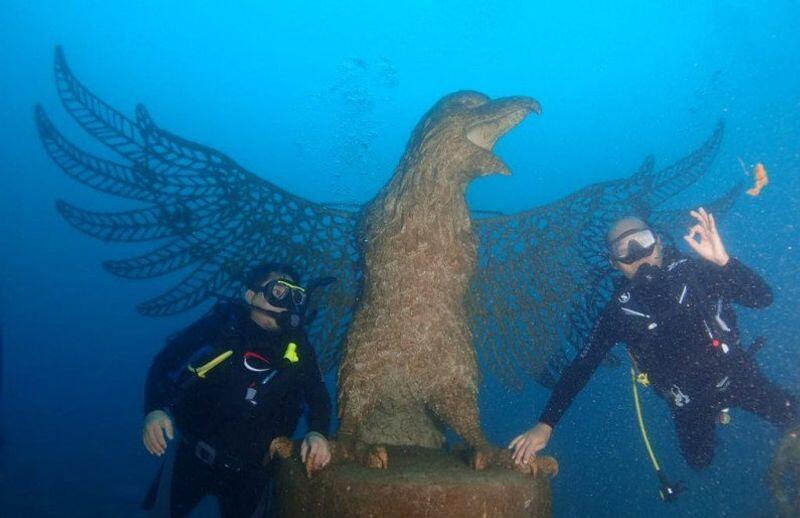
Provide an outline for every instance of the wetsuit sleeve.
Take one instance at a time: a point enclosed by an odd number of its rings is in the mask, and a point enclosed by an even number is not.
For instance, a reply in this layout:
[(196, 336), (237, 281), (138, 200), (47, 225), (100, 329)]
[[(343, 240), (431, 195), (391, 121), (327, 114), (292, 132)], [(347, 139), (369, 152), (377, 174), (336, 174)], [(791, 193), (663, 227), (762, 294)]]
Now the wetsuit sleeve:
[(331, 412), (331, 401), (320, 370), (313, 347), (306, 342), (307, 353), (307, 359), (304, 363), (303, 380), (303, 390), (305, 401), (308, 407), (308, 426), (310, 431), (319, 433), (327, 437), (330, 428)]
[(620, 324), (617, 318), (612, 316), (611, 305), (602, 314), (591, 334), (587, 344), (584, 348), (566, 369), (554, 388), (546, 406), (539, 419), (539, 423), (544, 423), (554, 428), (580, 391), (581, 391), (611, 348), (619, 341), (617, 330)]
[(208, 343), (219, 329), (220, 321), (219, 311), (215, 310), (205, 316), (185, 329), (169, 337), (163, 350), (157, 354), (148, 372), (145, 388), (145, 400), (144, 409), (145, 415), (155, 410), (165, 410), (176, 395), (177, 385), (173, 378), (172, 374), (182, 367), (197, 349), (200, 345)]
[(772, 290), (760, 276), (736, 258), (731, 257), (726, 265), (722, 267), (709, 263), (704, 264), (704, 276), (706, 281), (710, 281), (714, 287), (714, 291), (729, 301), (751, 308), (763, 308), (772, 304), (773, 296)]

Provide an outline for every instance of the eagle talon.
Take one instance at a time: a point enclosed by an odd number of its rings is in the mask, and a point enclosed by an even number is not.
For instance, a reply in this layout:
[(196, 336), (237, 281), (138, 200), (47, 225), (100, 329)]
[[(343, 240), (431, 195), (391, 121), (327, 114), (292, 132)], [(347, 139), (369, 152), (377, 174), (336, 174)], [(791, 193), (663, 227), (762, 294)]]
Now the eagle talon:
[(294, 448), (294, 443), (288, 438), (284, 436), (273, 438), (269, 446), (268, 453), (265, 457), (263, 463), (266, 466), (276, 455), (281, 459), (287, 459), (292, 455)]
[(558, 475), (559, 469), (559, 465), (556, 459), (552, 457), (548, 456), (540, 456), (535, 459), (537, 466), (541, 470), (542, 474), (547, 475), (550, 479), (554, 478)]
[(388, 469), (388, 452), (384, 446), (370, 446), (364, 454), (362, 458), (362, 463), (367, 467), (371, 469), (377, 469), (384, 470)]

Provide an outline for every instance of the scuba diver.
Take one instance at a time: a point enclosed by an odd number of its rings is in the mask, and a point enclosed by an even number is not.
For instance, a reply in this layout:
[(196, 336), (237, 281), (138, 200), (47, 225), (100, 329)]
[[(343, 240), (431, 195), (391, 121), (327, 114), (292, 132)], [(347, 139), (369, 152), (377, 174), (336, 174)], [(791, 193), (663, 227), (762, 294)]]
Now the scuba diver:
[[(308, 407), (308, 429), (299, 451), (309, 473), (325, 468), (330, 460), (330, 447), (326, 437), (330, 422), (331, 403), (312, 347), (308, 344), (303, 326), (310, 291), (300, 287), (298, 275), (289, 265), (265, 264), (254, 269), (247, 277), (243, 303), (236, 300), (218, 303), (206, 316), (168, 339), (166, 347), (156, 356), (147, 377), (145, 397), (145, 418), (142, 434), (145, 447), (152, 455), (163, 456), (177, 429), (179, 436), (169, 486), (170, 516), (185, 516), (207, 495), (217, 496), (222, 516), (239, 518), (262, 515), (267, 507), (271, 462), (277, 442), (293, 434), (305, 403)], [(143, 504), (144, 509), (153, 509), (164, 468), (163, 464)]]
[[(596, 323), (586, 345), (564, 372), (534, 427), (516, 438), (509, 445), (516, 462), (527, 462), (546, 446), (557, 423), (612, 347), (620, 342), (626, 345), (640, 382), (650, 384), (668, 404), (675, 424), (681, 450), (686, 462), (697, 471), (711, 464), (716, 443), (715, 424), (729, 420), (728, 408), (737, 407), (753, 413), (783, 429), (797, 424), (796, 398), (765, 377), (754, 361), (755, 348), (747, 350), (741, 345), (732, 303), (751, 308), (763, 308), (772, 303), (772, 292), (762, 278), (726, 252), (713, 216), (701, 208), (690, 213), (697, 222), (683, 238), (700, 259), (686, 257), (673, 247), (665, 247), (657, 234), (641, 219), (629, 217), (617, 221), (607, 234), (607, 251), (611, 264), (625, 276)], [(642, 426), (643, 434), (656, 470), (660, 471)], [(661, 494), (668, 502), (674, 496), (672, 488), (666, 487), (670, 495)], [(662, 490), (667, 485), (662, 477)]]

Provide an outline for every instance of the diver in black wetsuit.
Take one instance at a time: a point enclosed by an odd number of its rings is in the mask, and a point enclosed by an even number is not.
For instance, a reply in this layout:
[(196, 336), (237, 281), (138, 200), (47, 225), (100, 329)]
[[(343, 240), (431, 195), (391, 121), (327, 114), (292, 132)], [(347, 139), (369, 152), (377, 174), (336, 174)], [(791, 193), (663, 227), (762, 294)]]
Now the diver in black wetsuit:
[(712, 215), (701, 209), (691, 212), (697, 223), (684, 238), (701, 260), (683, 256), (676, 249), (662, 246), (661, 239), (639, 218), (624, 218), (614, 225), (608, 235), (609, 259), (626, 277), (596, 323), (588, 342), (561, 377), (535, 427), (514, 439), (509, 446), (517, 462), (526, 462), (547, 445), (554, 427), (611, 348), (618, 343), (624, 343), (637, 368), (670, 406), (682, 452), (690, 467), (700, 470), (712, 462), (715, 445), (715, 426), (720, 412), (729, 407), (738, 407), (754, 413), (782, 428), (797, 424), (798, 416), (795, 398), (763, 375), (749, 352), (741, 346), (732, 303), (752, 308), (764, 308), (772, 302), (772, 292), (760, 277), (726, 252)]
[[(326, 436), (329, 427), (331, 404), (314, 353), (302, 329), (307, 293), (297, 284), (298, 275), (287, 265), (267, 264), (254, 270), (247, 281), (246, 304), (226, 303), (217, 305), (209, 314), (169, 339), (167, 345), (156, 357), (149, 372), (146, 385), (143, 441), (149, 453), (162, 456), (177, 427), (179, 437), (170, 486), (170, 516), (186, 516), (205, 495), (216, 495), (223, 516), (245, 518), (262, 514), (266, 504), (274, 439), (292, 436), (305, 402), (309, 409), (308, 422), (310, 430), (301, 445), (301, 455), (309, 471), (321, 469), (330, 461), (330, 449)], [(160, 471), (143, 507), (153, 508), (161, 475)]]

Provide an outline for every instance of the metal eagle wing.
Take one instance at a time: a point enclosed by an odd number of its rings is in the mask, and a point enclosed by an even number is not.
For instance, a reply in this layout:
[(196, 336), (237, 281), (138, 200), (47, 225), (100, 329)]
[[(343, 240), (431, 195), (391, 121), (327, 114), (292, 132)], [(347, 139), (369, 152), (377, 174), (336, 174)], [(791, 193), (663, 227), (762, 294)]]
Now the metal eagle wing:
[(73, 145), (55, 128), (40, 105), (36, 107), (36, 119), (41, 139), (48, 154), (68, 176), (96, 190), (142, 203), (142, 207), (119, 212), (92, 212), (58, 200), (57, 211), (76, 229), (101, 240), (128, 242), (158, 242), (154, 249), (135, 257), (104, 262), (104, 267), (116, 276), (141, 280), (180, 272), (178, 282), (158, 296), (137, 305), (142, 315), (165, 316), (188, 310), (216, 296), (240, 297), (245, 272), (262, 261), (291, 263), (308, 279), (332, 276), (338, 280), (311, 299), (317, 316), (310, 323), (309, 336), (318, 348), (323, 369), (334, 365), (350, 320), (362, 275), (356, 232), (358, 212), (306, 200), (280, 188), (250, 172), (219, 151), (178, 137), (158, 127), (142, 105), (137, 106), (133, 121), (94, 95), (74, 77), (59, 47), (55, 57), (55, 73), (58, 92), (66, 110), (81, 127), (116, 154), (115, 161), (94, 156)]

